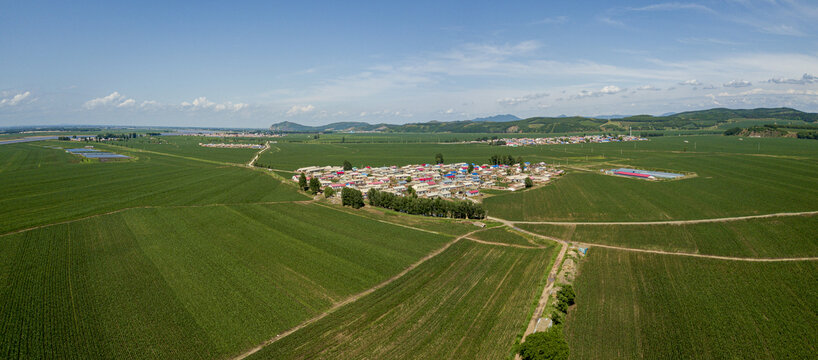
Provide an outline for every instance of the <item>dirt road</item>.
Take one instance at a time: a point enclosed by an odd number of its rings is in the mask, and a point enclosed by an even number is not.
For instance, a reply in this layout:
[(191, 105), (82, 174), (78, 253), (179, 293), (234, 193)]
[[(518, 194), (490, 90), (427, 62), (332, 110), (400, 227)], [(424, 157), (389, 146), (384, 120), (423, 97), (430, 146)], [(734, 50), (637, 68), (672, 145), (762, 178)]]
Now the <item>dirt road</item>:
[(471, 235), (485, 229), (479, 229), (460, 236), (447, 243), (442, 247), (428, 254), (411, 265), (399, 273), (373, 287), (351, 296), (335, 304), (325, 311), (276, 336), (249, 350), (233, 358), (233, 360), (239, 360), (247, 357), (297, 331), (329, 315), (345, 305), (352, 303), (367, 295), (368, 295), (386, 286), (402, 277), (425, 262), (440, 254), (457, 242)]
[(260, 155), (260, 154), (269, 149), (270, 149), (270, 142), (268, 141), (266, 142), (265, 143), (264, 148), (258, 151), (255, 155), (246, 165), (249, 167), (253, 167), (255, 165), (253, 165)]
[[(745, 216), (705, 219), (683, 220), (655, 221), (627, 222), (567, 222), (545, 221), (508, 221), (515, 224), (534, 224), (557, 225), (599, 225), (603, 226), (608, 225), (675, 225), (694, 224), (707, 223), (724, 222), (745, 220), (778, 217), (814, 215), (818, 213), (818, 211), (807, 211), (803, 212), (789, 212), (769, 214)], [(499, 221), (499, 219), (488, 217), (491, 219)]]

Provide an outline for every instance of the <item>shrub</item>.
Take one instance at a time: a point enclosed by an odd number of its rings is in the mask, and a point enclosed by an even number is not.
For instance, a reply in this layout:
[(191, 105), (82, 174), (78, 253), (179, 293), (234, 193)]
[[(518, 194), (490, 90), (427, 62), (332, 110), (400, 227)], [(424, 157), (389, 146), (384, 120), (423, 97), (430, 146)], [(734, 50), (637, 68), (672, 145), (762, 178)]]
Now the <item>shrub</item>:
[(563, 334), (560, 326), (555, 326), (544, 332), (536, 332), (526, 337), (526, 341), (520, 346), (519, 354), (523, 360), (547, 360), (568, 359), (569, 355), (569, 348)]

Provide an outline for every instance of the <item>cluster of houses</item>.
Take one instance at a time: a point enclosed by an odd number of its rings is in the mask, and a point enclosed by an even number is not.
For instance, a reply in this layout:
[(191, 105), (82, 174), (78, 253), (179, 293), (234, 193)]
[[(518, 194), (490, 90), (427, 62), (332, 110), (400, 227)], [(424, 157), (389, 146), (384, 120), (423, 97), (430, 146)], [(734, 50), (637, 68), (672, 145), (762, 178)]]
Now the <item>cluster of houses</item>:
[(259, 149), (263, 149), (265, 145), (255, 144), (249, 144), (227, 143), (210, 143), (206, 144), (202, 143), (199, 143), (200, 146), (214, 148), (242, 148)]
[(542, 163), (532, 164), (527, 162), (519, 165), (480, 165), (463, 163), (430, 165), (430, 164), (399, 166), (353, 168), (347, 171), (338, 166), (313, 166), (298, 169), (292, 180), (297, 182), (301, 172), (309, 178), (318, 177), (322, 188), (329, 187), (339, 190), (345, 187), (350, 187), (365, 193), (371, 189), (392, 193), (401, 196), (411, 187), (418, 197), (435, 198), (469, 198), (481, 195), (479, 189), (498, 189), (514, 191), (525, 188), (525, 178), (531, 178), (533, 184), (545, 183), (555, 176), (562, 174), (562, 170), (557, 170)]
[(585, 136), (570, 136), (539, 138), (507, 138), (491, 141), (501, 141), (505, 142), (505, 146), (513, 146), (511, 147), (538, 145), (563, 144), (594, 143), (624, 142), (631, 141), (647, 141), (648, 139), (629, 135), (619, 136), (597, 135), (589, 135)]

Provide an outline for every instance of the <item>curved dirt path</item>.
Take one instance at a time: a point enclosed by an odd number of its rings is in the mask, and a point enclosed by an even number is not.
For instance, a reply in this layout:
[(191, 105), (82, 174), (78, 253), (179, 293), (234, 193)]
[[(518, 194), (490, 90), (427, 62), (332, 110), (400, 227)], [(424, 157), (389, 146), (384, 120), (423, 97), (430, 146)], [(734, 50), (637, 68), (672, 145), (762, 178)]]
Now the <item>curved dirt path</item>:
[(818, 213), (818, 211), (805, 211), (803, 212), (787, 212), (758, 215), (718, 218), (705, 219), (683, 220), (653, 221), (629, 222), (568, 222), (546, 221), (520, 221), (508, 220), (491, 217), (486, 217), (489, 219), (506, 223), (515, 224), (533, 224), (556, 225), (645, 225), (680, 225), (689, 224), (710, 223), (736, 221), (754, 219), (778, 217), (814, 215)]
[(428, 254), (409, 266), (399, 273), (380, 283), (368, 289), (353, 295), (335, 304), (325, 311), (305, 321), (290, 329), (283, 332), (255, 347), (231, 359), (238, 360), (244, 359), (249, 356), (295, 332), (331, 314), (340, 308), (376, 291), (386, 286), (399, 279), (425, 262), (440, 254), (459, 241), (471, 235), (485, 229), (479, 229), (457, 237), (440, 248)]
[[(634, 248), (624, 247), (611, 245), (574, 242), (570, 242), (580, 247), (597, 247), (625, 251), (669, 255), (705, 258), (723, 260), (754, 262), (781, 262), (804, 261), (818, 261), (818, 257), (789, 257), (761, 258), (741, 257), (714, 255), (668, 251)], [(516, 230), (530, 235), (568, 245), (569, 241), (531, 232), (513, 225), (519, 222), (496, 218), (489, 218), (492, 220), (497, 221)], [(763, 215), (759, 217), (772, 217), (780, 214), (772, 214), (770, 215)], [(783, 213), (786, 214), (801, 214), (799, 213)]]
[(270, 142), (268, 141), (266, 142), (265, 143), (264, 148), (258, 151), (255, 155), (246, 165), (246, 166), (250, 167), (254, 167), (255, 162), (262, 153), (269, 149), (270, 149)]
[(789, 257), (767, 258), (752, 258), (714, 255), (687, 253), (681, 252), (674, 252), (658, 250), (643, 249), (622, 247), (602, 244), (596, 244), (574, 243), (578, 246), (583, 247), (596, 247), (624, 251), (646, 253), (666, 255), (671, 255), (693, 257), (714, 259), (735, 261), (756, 262), (782, 262), (805, 261), (818, 261), (818, 257)]

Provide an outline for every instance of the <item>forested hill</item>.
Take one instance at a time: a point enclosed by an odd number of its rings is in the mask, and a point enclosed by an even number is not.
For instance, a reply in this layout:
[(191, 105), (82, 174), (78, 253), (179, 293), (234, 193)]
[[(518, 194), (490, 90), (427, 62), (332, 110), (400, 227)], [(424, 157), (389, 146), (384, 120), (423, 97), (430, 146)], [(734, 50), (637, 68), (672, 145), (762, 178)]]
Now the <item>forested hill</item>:
[(387, 124), (349, 123), (338, 123), (315, 127), (305, 126), (289, 122), (275, 124), (270, 128), (275, 131), (289, 132), (332, 131), (366, 131), (436, 133), (442, 132), (461, 133), (554, 133), (577, 132), (617, 131), (636, 130), (675, 130), (720, 129), (728, 128), (733, 124), (755, 120), (760, 124), (766, 121), (772, 123), (785, 121), (813, 123), (818, 121), (818, 113), (808, 113), (789, 108), (726, 109), (725, 107), (706, 110), (685, 112), (664, 116), (638, 115), (615, 119), (601, 119), (585, 117), (534, 117), (520, 120), (499, 122), (493, 121), (464, 121), (415, 123), (399, 125)]

